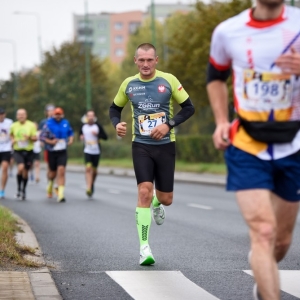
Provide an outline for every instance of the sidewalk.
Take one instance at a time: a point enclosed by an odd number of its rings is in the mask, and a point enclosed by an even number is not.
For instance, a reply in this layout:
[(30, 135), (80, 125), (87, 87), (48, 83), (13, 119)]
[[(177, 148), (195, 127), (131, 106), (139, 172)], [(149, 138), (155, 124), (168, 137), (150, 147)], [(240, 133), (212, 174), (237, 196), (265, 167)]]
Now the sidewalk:
[(0, 271), (0, 299), (11, 300), (63, 300), (59, 293), (51, 276), (51, 274), (45, 263), (43, 256), (35, 236), (34, 234), (26, 222), (17, 216), (21, 229), (25, 232), (17, 233), (16, 238), (19, 244), (28, 246), (37, 250), (35, 256), (27, 258), (32, 259), (44, 267), (37, 270), (24, 272), (12, 271)]
[[(35, 271), (20, 272), (14, 271), (0, 271), (0, 299), (11, 300), (63, 300), (59, 293), (51, 276), (51, 274), (45, 263), (41, 250), (34, 234), (28, 225), (24, 220), (17, 216), (22, 229), (24, 232), (17, 234), (17, 240), (22, 245), (30, 246), (31, 248), (38, 249), (36, 253), (37, 255), (33, 259), (37, 260), (43, 267)], [(204, 174), (185, 172), (175, 172), (175, 181), (191, 183), (208, 184), (223, 186), (225, 185), (225, 175)], [(102, 174), (120, 176), (127, 176), (134, 177), (134, 170), (130, 169), (111, 167), (104, 167), (100, 166), (97, 173)], [(67, 171), (72, 172), (84, 173), (85, 170), (83, 165), (67, 165)], [(42, 164), (41, 168), (46, 169), (46, 165)]]

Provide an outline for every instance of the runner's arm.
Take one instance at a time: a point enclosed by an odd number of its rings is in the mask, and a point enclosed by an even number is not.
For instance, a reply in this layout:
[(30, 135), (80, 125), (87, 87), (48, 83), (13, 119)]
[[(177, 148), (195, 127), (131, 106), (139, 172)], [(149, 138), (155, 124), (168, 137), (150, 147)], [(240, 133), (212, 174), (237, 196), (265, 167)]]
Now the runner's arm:
[(182, 109), (177, 113), (173, 119), (175, 122), (175, 126), (177, 126), (182, 123), (186, 121), (188, 119), (194, 114), (195, 110), (195, 109), (190, 98), (187, 98), (184, 102), (180, 103), (180, 105)]
[(121, 113), (123, 109), (123, 107), (118, 106), (113, 102), (111, 106), (110, 105), (109, 113), (110, 119), (114, 127), (116, 128), (117, 124), (119, 124), (121, 121)]
[(103, 127), (100, 123), (97, 123), (99, 129), (98, 138), (100, 139), (107, 140), (108, 138), (108, 137)]

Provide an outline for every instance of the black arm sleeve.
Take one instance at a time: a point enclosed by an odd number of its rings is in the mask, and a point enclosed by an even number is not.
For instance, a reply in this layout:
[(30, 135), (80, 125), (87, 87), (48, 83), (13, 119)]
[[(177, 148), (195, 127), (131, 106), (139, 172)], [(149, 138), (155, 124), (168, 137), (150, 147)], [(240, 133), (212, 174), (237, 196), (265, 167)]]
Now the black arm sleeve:
[(84, 125), (82, 125), (80, 129), (79, 135), (82, 135), (83, 133), (82, 129)]
[(97, 123), (99, 129), (98, 138), (100, 139), (107, 140), (108, 138), (108, 137), (104, 129), (101, 124)]
[(181, 108), (182, 108), (178, 113), (173, 119), (174, 119), (176, 125), (174, 126), (177, 126), (182, 123), (186, 121), (188, 119), (194, 114), (195, 110), (195, 109), (189, 97), (184, 102), (180, 104)]
[(120, 123), (121, 117), (121, 113), (123, 109), (123, 107), (120, 107), (118, 106), (113, 102), (111, 106), (110, 105), (109, 113), (110, 119), (114, 127), (116, 127), (117, 124)]
[(211, 63), (208, 63), (207, 70), (207, 78), (206, 83), (208, 84), (213, 81), (218, 80), (226, 82), (229, 77), (231, 73), (230, 69), (222, 71), (217, 70)]

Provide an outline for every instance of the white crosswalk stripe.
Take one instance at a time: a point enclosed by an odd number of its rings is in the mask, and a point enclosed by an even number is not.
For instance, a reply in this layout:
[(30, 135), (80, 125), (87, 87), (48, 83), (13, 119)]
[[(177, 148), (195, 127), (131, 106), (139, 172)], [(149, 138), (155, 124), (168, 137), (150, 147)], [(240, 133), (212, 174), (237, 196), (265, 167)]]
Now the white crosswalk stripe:
[(217, 298), (198, 286), (187, 278), (179, 271), (108, 271), (107, 274), (115, 281), (135, 300), (151, 300), (155, 299), (174, 300), (180, 300), (184, 299), (195, 300), (217, 300), (220, 298)]
[[(280, 270), (279, 272), (280, 280), (281, 290), (298, 298), (300, 298), (300, 271), (296, 270)], [(244, 270), (244, 272), (252, 276), (253, 276), (253, 274), (251, 270)]]

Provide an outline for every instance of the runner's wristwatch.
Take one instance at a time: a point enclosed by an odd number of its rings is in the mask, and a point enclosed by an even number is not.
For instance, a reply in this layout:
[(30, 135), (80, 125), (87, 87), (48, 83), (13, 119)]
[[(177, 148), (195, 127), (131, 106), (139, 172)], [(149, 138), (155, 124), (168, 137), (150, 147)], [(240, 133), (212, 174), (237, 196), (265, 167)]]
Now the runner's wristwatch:
[(171, 130), (176, 124), (174, 120), (175, 119), (169, 119), (168, 124), (170, 127)]

